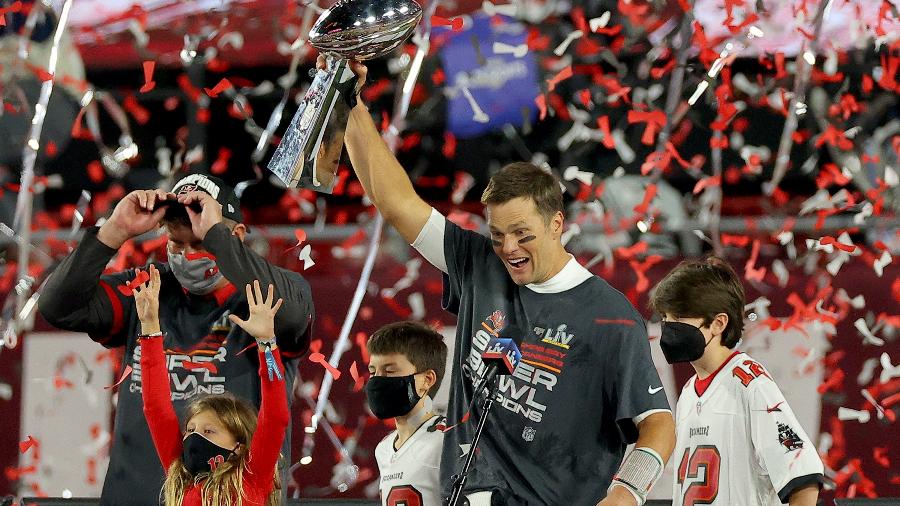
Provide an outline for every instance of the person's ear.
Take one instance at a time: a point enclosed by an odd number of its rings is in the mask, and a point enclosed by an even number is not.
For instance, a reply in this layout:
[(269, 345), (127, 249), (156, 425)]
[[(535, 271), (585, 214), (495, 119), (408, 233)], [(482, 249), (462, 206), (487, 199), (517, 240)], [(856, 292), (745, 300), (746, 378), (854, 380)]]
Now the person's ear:
[(710, 329), (712, 336), (722, 336), (724, 332), (728, 325), (729, 319), (728, 315), (724, 313), (717, 313), (710, 325)]
[(423, 381), (423, 385), (424, 392), (420, 393), (420, 397), (426, 395), (437, 382), (436, 374), (434, 370), (429, 369), (422, 374)]
[(563, 232), (564, 224), (564, 217), (563, 212), (557, 211), (551, 219), (550, 224), (551, 232), (554, 238), (561, 237)]
[(241, 223), (237, 223), (231, 233), (233, 235), (238, 237), (241, 242), (244, 242), (247, 232), (247, 226)]

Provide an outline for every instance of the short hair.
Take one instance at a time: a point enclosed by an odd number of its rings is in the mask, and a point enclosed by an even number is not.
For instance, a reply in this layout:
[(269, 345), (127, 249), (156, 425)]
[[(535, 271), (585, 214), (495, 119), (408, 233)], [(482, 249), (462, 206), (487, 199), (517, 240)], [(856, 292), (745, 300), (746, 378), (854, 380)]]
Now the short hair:
[(367, 342), (367, 349), (370, 355), (380, 355), (399, 354), (405, 356), (413, 365), (418, 373), (433, 369), (436, 376), (436, 382), (427, 393), (433, 398), (440, 386), (445, 370), (447, 354), (447, 347), (443, 340), (443, 336), (430, 327), (422, 323), (413, 321), (402, 321), (385, 325), (374, 332)]
[(555, 176), (528, 162), (515, 162), (506, 165), (492, 176), (481, 197), (482, 204), (501, 204), (519, 197), (530, 198), (547, 224), (557, 212), (564, 212), (563, 197), (559, 181)]
[(731, 266), (721, 258), (710, 256), (703, 260), (683, 261), (664, 277), (656, 286), (650, 298), (649, 307), (661, 315), (667, 313), (680, 318), (703, 318), (703, 327), (711, 324), (716, 314), (725, 313), (729, 321), (723, 333), (722, 344), (729, 348), (734, 348), (741, 337), (744, 326), (745, 293), (741, 281)]

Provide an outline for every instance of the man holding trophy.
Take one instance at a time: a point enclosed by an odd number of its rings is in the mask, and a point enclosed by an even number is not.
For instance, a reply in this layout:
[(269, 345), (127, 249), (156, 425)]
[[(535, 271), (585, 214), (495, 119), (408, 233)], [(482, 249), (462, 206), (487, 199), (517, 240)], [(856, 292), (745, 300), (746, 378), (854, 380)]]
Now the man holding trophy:
[[(368, 69), (360, 61), (395, 48), (408, 36), (421, 16), (421, 8), (411, 0), (340, 1), (322, 15), (310, 35), (310, 42), (320, 50), (317, 77), (268, 167), (288, 184), (328, 192), (344, 140), (354, 170), (372, 203), (411, 245), (444, 274), (443, 307), (459, 316), (452, 368), (448, 424), (440, 467), (442, 497), (459, 496), (453, 490), (460, 487), (471, 505), (573, 504), (642, 505), (675, 446), (674, 421), (652, 361), (644, 321), (623, 295), (579, 264), (561, 245), (564, 217), (561, 191), (557, 179), (529, 163), (512, 163), (493, 176), (483, 196), (491, 238), (463, 229), (450, 222), (417, 195), (408, 176), (382, 138), (358, 94)], [(511, 376), (500, 377), (495, 395), (499, 407), (485, 417), (485, 431), (476, 451), (471, 445), (474, 428), (482, 419), (474, 389), (487, 370), (481, 358), (492, 335), (496, 337), (504, 328), (525, 328), (525, 336), (513, 336), (519, 345), (543, 361), (522, 361)], [(475, 451), (474, 465), (464, 480), (458, 479), (467, 454)], [(624, 456), (628, 443), (636, 443), (635, 450)]]

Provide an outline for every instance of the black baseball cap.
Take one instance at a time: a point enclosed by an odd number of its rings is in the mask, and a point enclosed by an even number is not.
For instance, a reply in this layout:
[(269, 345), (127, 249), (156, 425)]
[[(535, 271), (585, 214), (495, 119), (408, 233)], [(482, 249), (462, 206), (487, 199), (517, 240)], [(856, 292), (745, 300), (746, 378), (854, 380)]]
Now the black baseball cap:
[(230, 219), (238, 223), (243, 223), (243, 216), (239, 200), (235, 193), (234, 189), (218, 177), (198, 173), (188, 175), (177, 182), (173, 187), (172, 192), (179, 196), (194, 191), (202, 191), (213, 197), (222, 207), (222, 214), (224, 218)]

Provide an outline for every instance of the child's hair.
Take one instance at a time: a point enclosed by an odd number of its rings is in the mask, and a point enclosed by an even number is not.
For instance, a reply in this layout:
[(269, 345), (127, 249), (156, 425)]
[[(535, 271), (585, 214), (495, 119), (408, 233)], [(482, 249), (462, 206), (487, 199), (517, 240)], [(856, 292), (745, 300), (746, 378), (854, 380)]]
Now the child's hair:
[(385, 325), (372, 334), (367, 343), (367, 349), (370, 355), (402, 354), (415, 366), (417, 372), (423, 372), (430, 369), (434, 371), (436, 376), (436, 381), (427, 394), (433, 398), (440, 387), (445, 370), (447, 353), (447, 348), (443, 341), (443, 336), (425, 324), (413, 321), (402, 321)]
[(741, 337), (744, 325), (744, 317), (745, 293), (740, 279), (729, 264), (718, 257), (710, 256), (703, 260), (683, 261), (664, 277), (655, 288), (650, 298), (650, 308), (661, 315), (668, 313), (676, 317), (703, 317), (703, 327), (711, 324), (716, 314), (723, 313), (728, 314), (728, 322), (721, 339), (721, 345), (733, 349)]
[[(249, 455), (249, 446), (257, 426), (257, 412), (249, 403), (227, 392), (222, 394), (208, 396), (196, 399), (188, 406), (187, 421), (203, 411), (212, 411), (243, 448), (242, 452), (233, 456), (217, 466), (211, 473), (200, 473), (196, 476), (192, 476), (185, 466), (181, 457), (174, 460), (168, 470), (161, 494), (166, 506), (182, 505), (185, 491), (192, 482), (197, 483), (203, 480), (201, 495), (204, 506), (216, 506), (222, 504), (242, 505), (242, 492), (243, 474)], [(279, 473), (276, 465), (274, 472), (274, 487), (266, 502), (266, 506), (278, 506), (281, 501), (281, 486)]]

